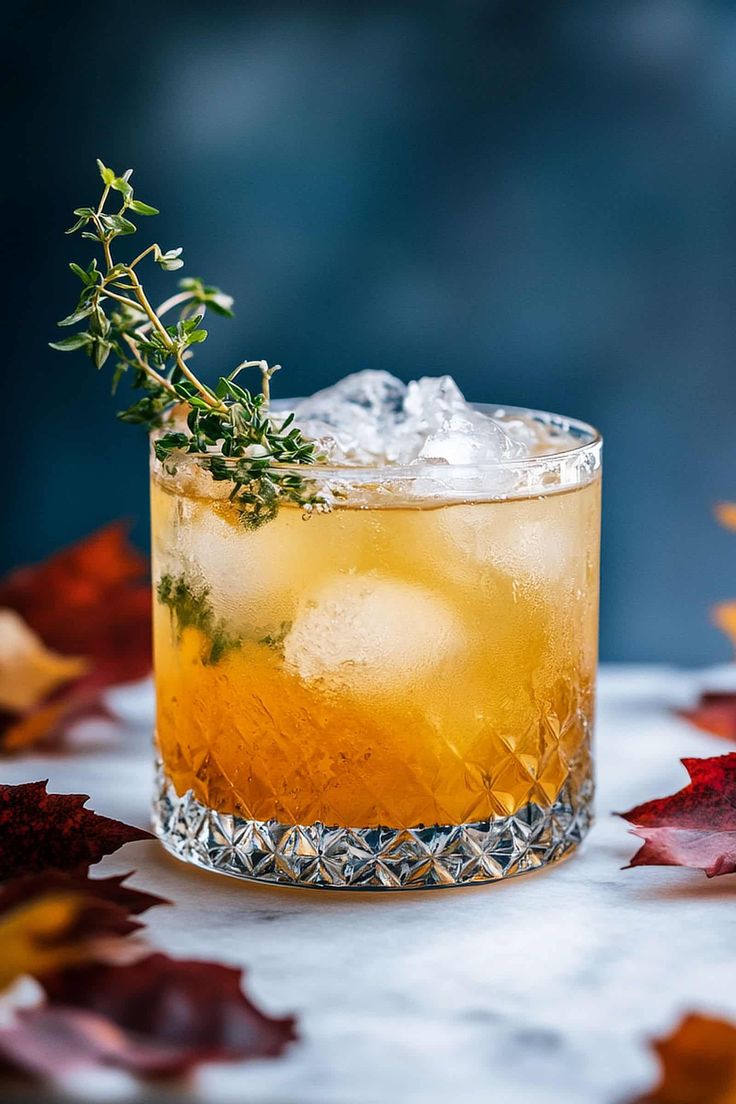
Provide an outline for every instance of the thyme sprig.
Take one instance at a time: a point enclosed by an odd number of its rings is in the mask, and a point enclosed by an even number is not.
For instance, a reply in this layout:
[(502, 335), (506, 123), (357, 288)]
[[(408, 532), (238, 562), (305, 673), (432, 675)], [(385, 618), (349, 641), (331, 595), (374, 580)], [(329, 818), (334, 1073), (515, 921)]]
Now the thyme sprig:
[(216, 618), (210, 598), (210, 588), (204, 584), (194, 585), (181, 575), (175, 577), (165, 573), (157, 583), (156, 590), (158, 601), (169, 608), (178, 638), (187, 628), (194, 628), (208, 641), (202, 653), (202, 662), (206, 665), (214, 665), (227, 653), (240, 647), (242, 643), (241, 638), (231, 633), (222, 619)]
[[(254, 529), (275, 516), (282, 500), (297, 504), (306, 512), (327, 508), (314, 483), (295, 471), (279, 470), (278, 465), (310, 465), (320, 459), (317, 445), (294, 425), (292, 415), (281, 421), (270, 412), (270, 381), (280, 366), (261, 360), (244, 360), (212, 389), (190, 368), (193, 347), (206, 341), (208, 334), (201, 324), (207, 311), (232, 317), (233, 297), (195, 277), (179, 281), (179, 290), (154, 309), (141, 281), (138, 267), (148, 258), (166, 272), (182, 268), (181, 248), (164, 250), (154, 242), (126, 263), (112, 258), (116, 240), (138, 231), (130, 215), (154, 216), (157, 209), (135, 198), (130, 169), (121, 175), (97, 160), (103, 187), (97, 207), (80, 207), (75, 210), (76, 222), (67, 230), (102, 247), (102, 268), (94, 257), (86, 268), (72, 262), (69, 267), (83, 284), (75, 309), (58, 323), (62, 328), (84, 322), (86, 327), (50, 345), (60, 351), (83, 350), (99, 370), (114, 357), (113, 393), (123, 375), (129, 373), (133, 388), (143, 394), (118, 416), (124, 421), (160, 431), (153, 445), (158, 460), (171, 466), (180, 452), (196, 454), (196, 460), (215, 480), (232, 482), (230, 497), (246, 526)], [(255, 394), (235, 381), (240, 372), (252, 367), (261, 370), (261, 392)], [(182, 406), (187, 415), (180, 425), (174, 412)], [(117, 195), (120, 207), (111, 213), (106, 207)], [(175, 323), (163, 321), (173, 310), (179, 312)]]

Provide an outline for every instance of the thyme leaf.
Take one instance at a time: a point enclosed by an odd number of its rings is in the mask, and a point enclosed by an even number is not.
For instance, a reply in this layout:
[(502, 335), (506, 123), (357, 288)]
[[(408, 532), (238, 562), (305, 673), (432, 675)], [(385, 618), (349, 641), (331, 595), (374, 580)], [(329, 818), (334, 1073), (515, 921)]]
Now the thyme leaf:
[(282, 621), (278, 630), (265, 636), (257, 641), (260, 644), (269, 647), (276, 651), (282, 651), (285, 639), (292, 627), (293, 622), (290, 620)]
[(204, 584), (196, 588), (181, 575), (175, 577), (170, 574), (163, 574), (157, 584), (156, 593), (159, 602), (168, 607), (176, 627), (177, 638), (188, 628), (195, 628), (207, 641), (207, 647), (202, 656), (202, 660), (205, 665), (214, 665), (228, 652), (240, 647), (242, 640), (228, 630), (223, 620), (216, 618), (210, 599), (210, 588)]

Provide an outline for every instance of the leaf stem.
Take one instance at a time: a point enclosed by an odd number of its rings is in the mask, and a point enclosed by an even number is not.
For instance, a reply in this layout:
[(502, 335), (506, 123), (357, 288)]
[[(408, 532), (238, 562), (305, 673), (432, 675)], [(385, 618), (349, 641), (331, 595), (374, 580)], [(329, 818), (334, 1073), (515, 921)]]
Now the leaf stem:
[(159, 244), (154, 243), (142, 252), (125, 267), (132, 269), (139, 263), (149, 254), (156, 251), (161, 252)]
[[(133, 387), (144, 394), (120, 415), (125, 421), (157, 431), (154, 447), (159, 462), (182, 450), (194, 456), (214, 480), (231, 483), (230, 497), (247, 529), (255, 529), (275, 517), (282, 501), (300, 507), (304, 515), (329, 508), (315, 480), (296, 474), (292, 466), (313, 464), (320, 459), (316, 444), (293, 426), (286, 432), (280, 419), (273, 419), (268, 412), (271, 376), (280, 368), (263, 360), (241, 361), (221, 383), (217, 393), (198, 379), (187, 363), (194, 347), (208, 336), (198, 323), (210, 304), (216, 313), (230, 314), (230, 297), (196, 278), (182, 282), (181, 289), (154, 309), (137, 274), (137, 267), (149, 255), (167, 271), (181, 267), (180, 248), (163, 254), (157, 243), (147, 246), (129, 263), (113, 263), (112, 248), (118, 237), (136, 231), (126, 213), (154, 214), (156, 209), (134, 200), (128, 172), (119, 177), (98, 161), (104, 186), (97, 206), (76, 209), (77, 222), (70, 232), (94, 228), (96, 233), (83, 232), (103, 246), (104, 262), (93, 259), (86, 269), (74, 263), (69, 266), (83, 284), (75, 310), (61, 325), (90, 318), (87, 331), (51, 345), (60, 350), (83, 348), (97, 368), (103, 365), (113, 351), (119, 359), (113, 375), (113, 390), (126, 368), (134, 371)], [(259, 368), (262, 379), (262, 394), (252, 393), (250, 388), (226, 385), (247, 368)], [(104, 213), (112, 191), (120, 192), (123, 200), (117, 213)], [(186, 425), (173, 424), (167, 413), (183, 406), (186, 410)], [(167, 326), (161, 317), (179, 307), (177, 323)], [(125, 312), (112, 309), (112, 303), (119, 303)]]
[(226, 405), (216, 398), (209, 389), (205, 387), (189, 369), (182, 355), (181, 350), (177, 348), (175, 354), (178, 367), (182, 373), (187, 379), (197, 390), (206, 403), (214, 410), (223, 411), (227, 411)]
[[(156, 308), (156, 314), (160, 316), (176, 306), (187, 302), (188, 301), (193, 302), (197, 299), (190, 291), (183, 291), (169, 298)], [(139, 333), (145, 333), (153, 326), (150, 320), (139, 327)], [(201, 304), (204, 312), (206, 304)], [(135, 289), (131, 285), (131, 290)]]
[(138, 303), (133, 300), (118, 294), (110, 290), (109, 287), (104, 287), (101, 292), (104, 296), (113, 299), (127, 306), (132, 309), (137, 311), (141, 314), (145, 314), (143, 307)]
[(134, 339), (127, 334), (122, 334), (123, 338), (130, 348), (137, 366), (142, 371), (150, 378), (175, 397), (177, 397), (175, 389), (168, 379), (162, 376), (153, 369), (141, 358)]
[[(190, 300), (194, 300), (195, 296), (189, 291), (182, 291), (172, 296), (159, 305), (156, 312), (159, 316), (167, 312), (171, 309)], [(206, 305), (202, 304), (203, 308)]]
[(250, 368), (260, 368), (263, 372), (263, 366), (267, 363), (262, 360), (254, 361), (245, 361), (238, 365), (227, 377), (230, 380), (234, 380), (242, 370)]
[(152, 326), (158, 333), (165, 348), (174, 355), (178, 366), (183, 375), (197, 391), (205, 402), (213, 409), (225, 409), (224, 405), (217, 399), (212, 394), (189, 369), (184, 361), (180, 347), (171, 337), (151, 305), (134, 270), (126, 266), (126, 272), (134, 287), (136, 296), (141, 306), (148, 317)]
[(173, 352), (174, 347), (174, 343), (151, 305), (135, 272), (126, 265), (126, 274), (130, 280), (133, 286), (134, 292), (144, 312), (148, 317), (153, 328), (157, 330), (166, 348)]
[(99, 202), (96, 210), (96, 214), (99, 215), (101, 214), (104, 208), (105, 203), (109, 195), (110, 189), (110, 185), (105, 185)]
[(110, 185), (105, 185), (96, 211), (93, 217), (96, 226), (102, 243), (108, 272), (113, 266), (109, 240), (106, 235), (99, 217), (103, 210), (110, 191)]

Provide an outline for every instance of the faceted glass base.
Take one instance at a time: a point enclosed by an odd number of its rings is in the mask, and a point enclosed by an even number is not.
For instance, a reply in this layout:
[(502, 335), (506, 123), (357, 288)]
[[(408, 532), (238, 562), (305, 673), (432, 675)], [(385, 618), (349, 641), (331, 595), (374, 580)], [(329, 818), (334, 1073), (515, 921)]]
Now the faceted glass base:
[(574, 787), (568, 782), (552, 806), (527, 805), (513, 815), (463, 824), (405, 828), (341, 828), (321, 824), (297, 825), (247, 819), (218, 812), (203, 805), (189, 792), (180, 797), (161, 772), (154, 800), (154, 829), (166, 848), (179, 859), (213, 871), (245, 879), (294, 886), (363, 890), (440, 888), (495, 881), (531, 871), (558, 860), (576, 848), (586, 834), (592, 821), (593, 782), (588, 778)]

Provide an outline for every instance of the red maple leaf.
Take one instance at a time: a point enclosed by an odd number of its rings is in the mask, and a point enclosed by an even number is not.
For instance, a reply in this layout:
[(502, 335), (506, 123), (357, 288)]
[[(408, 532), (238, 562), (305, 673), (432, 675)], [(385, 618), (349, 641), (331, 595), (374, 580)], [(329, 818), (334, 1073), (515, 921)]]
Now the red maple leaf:
[(122, 1069), (140, 1077), (161, 1077), (178, 1073), (182, 1067), (182, 1048), (174, 1044), (160, 1044), (121, 1029), (104, 1017), (76, 1008), (43, 1005), (17, 1013), (15, 1024), (0, 1031), (0, 1076), (12, 1076), (51, 1082), (58, 1078), (92, 1066), (106, 1066)]
[(696, 1014), (691, 1014), (685, 1017), (669, 1037), (655, 1041), (653, 1046), (659, 1058), (661, 1070), (659, 1084), (652, 1090), (636, 1100), (633, 1104), (730, 1104), (736, 1097), (736, 1026), (728, 1022)]
[(736, 692), (707, 692), (702, 694), (696, 706), (692, 709), (679, 711), (679, 715), (690, 722), (703, 731), (731, 740), (736, 740)]
[(151, 599), (147, 560), (128, 545), (124, 525), (116, 522), (40, 564), (19, 568), (0, 582), (0, 608), (11, 609), (54, 655), (86, 659), (86, 671), (19, 714), (8, 710), (0, 714), (0, 735), (4, 734), (6, 749), (19, 748), (56, 735), (73, 720), (101, 712), (101, 693), (107, 687), (143, 678), (151, 669)]
[(147, 611), (150, 616), (150, 589), (140, 583), (148, 574), (147, 559), (128, 545), (124, 523), (115, 522), (37, 565), (22, 567), (10, 573), (0, 584), (0, 606), (16, 610), (47, 645), (63, 654), (82, 655), (99, 652), (106, 663), (113, 662), (123, 677), (136, 678), (141, 667), (140, 656), (131, 648), (125, 631), (104, 607), (111, 600), (120, 612), (133, 598), (142, 596), (148, 603)]
[(84, 808), (89, 796), (76, 794), (50, 794), (46, 792), (46, 780), (18, 785), (0, 785), (0, 881), (24, 874), (31, 874), (51, 868), (70, 871), (84, 869), (128, 842), (153, 838), (149, 832), (106, 817)]
[(710, 877), (736, 872), (736, 752), (717, 757), (681, 760), (692, 781), (676, 794), (647, 802), (619, 815), (634, 825), (632, 832), (644, 840), (644, 844), (631, 860), (630, 866), (651, 865), (674, 865), (703, 870)]
[(103, 930), (119, 936), (140, 929), (143, 925), (132, 918), (157, 905), (171, 904), (166, 899), (124, 884), (132, 873), (102, 878), (91, 878), (86, 871), (66, 871), (55, 869), (46, 869), (37, 873), (18, 876), (0, 885), (0, 917), (13, 909), (47, 897), (65, 894), (80, 896), (85, 901), (85, 907), (79, 918), (79, 927), (66, 932), (67, 937), (86, 935), (93, 929), (98, 933)]
[(77, 1009), (97, 1016), (121, 1029), (130, 1043), (164, 1051), (166, 1071), (184, 1071), (204, 1061), (232, 1061), (277, 1056), (296, 1036), (293, 1017), (273, 1018), (260, 1011), (243, 993), (241, 970), (212, 962), (177, 960), (159, 952), (127, 965), (97, 964), (64, 970), (44, 977), (42, 983), (52, 1006)]

